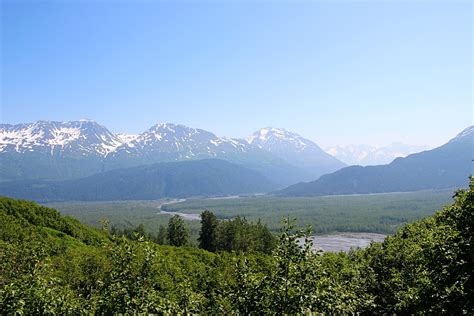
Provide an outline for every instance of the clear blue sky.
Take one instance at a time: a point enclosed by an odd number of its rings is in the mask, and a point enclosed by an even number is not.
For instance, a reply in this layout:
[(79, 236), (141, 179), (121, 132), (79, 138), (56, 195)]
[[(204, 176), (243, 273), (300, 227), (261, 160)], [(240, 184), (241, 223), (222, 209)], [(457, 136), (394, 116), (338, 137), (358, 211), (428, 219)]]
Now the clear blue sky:
[(472, 123), (473, 59), (473, 6), (472, 2), (348, 1), (301, 2), (295, 1), (168, 1), (164, 2), (148, 1), (4, 1), (2, 5), (1, 122), (6, 123), (30, 122), (37, 120), (73, 120), (91, 118), (117, 132), (139, 133), (158, 122), (180, 123), (213, 131), (220, 136), (243, 137), (264, 126), (278, 126), (297, 132), (323, 146), (353, 143), (381, 145), (396, 141), (414, 144), (439, 145)]

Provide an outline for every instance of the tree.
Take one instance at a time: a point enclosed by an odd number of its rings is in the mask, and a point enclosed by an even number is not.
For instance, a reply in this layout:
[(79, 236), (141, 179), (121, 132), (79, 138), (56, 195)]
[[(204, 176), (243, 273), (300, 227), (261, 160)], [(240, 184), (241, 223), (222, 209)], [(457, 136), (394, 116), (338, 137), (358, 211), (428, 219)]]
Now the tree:
[(156, 242), (159, 244), (163, 245), (166, 244), (167, 240), (166, 241), (167, 236), (167, 232), (166, 228), (162, 225), (160, 225), (159, 228), (156, 238)]
[(183, 246), (187, 244), (188, 240), (188, 233), (185, 227), (183, 218), (178, 215), (176, 215), (171, 218), (170, 219), (168, 223), (168, 241), (170, 245), (177, 246)]
[(216, 216), (210, 211), (206, 210), (201, 215), (201, 228), (198, 239), (199, 243), (199, 247), (208, 251), (214, 252), (216, 249), (216, 238), (218, 223)]
[(284, 226), (281, 231), (278, 243), (273, 253), (274, 263), (273, 273), (270, 283), (270, 301), (276, 314), (301, 314), (308, 310), (314, 310), (313, 306), (316, 302), (316, 298), (314, 294), (319, 278), (317, 274), (319, 264), (316, 259), (317, 254), (312, 250), (311, 229), (310, 225), (306, 230), (295, 230), (294, 221), (284, 217), (283, 222)]
[(252, 226), (253, 228), (253, 235), (255, 236), (256, 240), (254, 247), (255, 249), (254, 250), (268, 254), (272, 254), (271, 253), (274, 248), (276, 243), (276, 239), (268, 229), (267, 226), (262, 224), (260, 220), (261, 219), (258, 219), (257, 224)]

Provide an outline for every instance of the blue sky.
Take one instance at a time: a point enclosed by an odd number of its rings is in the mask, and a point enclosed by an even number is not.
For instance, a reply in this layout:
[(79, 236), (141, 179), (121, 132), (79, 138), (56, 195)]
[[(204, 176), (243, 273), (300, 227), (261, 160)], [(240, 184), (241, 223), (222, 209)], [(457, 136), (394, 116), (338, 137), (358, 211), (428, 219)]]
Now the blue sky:
[(323, 146), (354, 143), (382, 145), (397, 141), (413, 144), (440, 145), (472, 122), (472, 73), (473, 10), (471, 2), (347, 1), (230, 1), (226, 2), (172, 1), (161, 2), (149, 1), (7, 1), (2, 1), (1, 118), (2, 123), (18, 123), (39, 120), (71, 120), (91, 118), (117, 132), (139, 133), (158, 122), (173, 122), (210, 130), (221, 136), (243, 137), (264, 126), (278, 126), (297, 132)]

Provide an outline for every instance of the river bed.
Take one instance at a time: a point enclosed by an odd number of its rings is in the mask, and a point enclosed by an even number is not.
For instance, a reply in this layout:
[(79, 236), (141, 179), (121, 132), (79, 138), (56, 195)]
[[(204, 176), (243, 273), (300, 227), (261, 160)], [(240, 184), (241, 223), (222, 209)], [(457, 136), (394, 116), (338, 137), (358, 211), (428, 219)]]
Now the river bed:
[(184, 220), (191, 220), (189, 221), (196, 220), (201, 220), (200, 214), (189, 214), (177, 212), (170, 212), (159, 210), (161, 211), (157, 214), (160, 215), (165, 215), (172, 216), (177, 215), (181, 216)]
[(337, 252), (341, 251), (348, 252), (352, 248), (365, 248), (373, 241), (379, 242), (383, 242), (386, 235), (374, 233), (346, 232), (342, 233), (337, 233), (325, 235), (312, 236), (313, 244), (313, 248), (317, 250), (322, 250), (325, 252)]

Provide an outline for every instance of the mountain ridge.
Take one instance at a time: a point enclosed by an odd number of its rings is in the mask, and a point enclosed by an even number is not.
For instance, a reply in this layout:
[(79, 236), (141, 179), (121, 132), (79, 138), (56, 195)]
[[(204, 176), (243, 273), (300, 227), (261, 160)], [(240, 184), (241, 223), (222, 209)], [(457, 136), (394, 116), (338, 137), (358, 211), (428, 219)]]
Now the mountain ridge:
[[(46, 121), (17, 124), (0, 124), (0, 180), (5, 181), (28, 179), (61, 180), (82, 177), (105, 171), (160, 162), (195, 160), (211, 158), (223, 159), (255, 170), (270, 178), (282, 187), (297, 182), (310, 179), (319, 174), (332, 171), (340, 165), (328, 165), (322, 160), (320, 166), (308, 165), (293, 161), (252, 144), (243, 139), (220, 137), (208, 131), (179, 124), (165, 123), (156, 124), (139, 135), (113, 134), (105, 127), (91, 120), (81, 120), (68, 122)], [(294, 146), (290, 151), (299, 152)]]
[(471, 125), (445, 144), (434, 149), (410, 155), (404, 158), (397, 158), (391, 163), (387, 165), (371, 166), (352, 166), (341, 169), (333, 173), (325, 175), (311, 182), (303, 182), (290, 186), (274, 193), (278, 195), (297, 196), (309, 196), (351, 194), (359, 194), (393, 192), (403, 192), (430, 189), (440, 189), (465, 186), (473, 170), (472, 161), (474, 154), (474, 129)]

